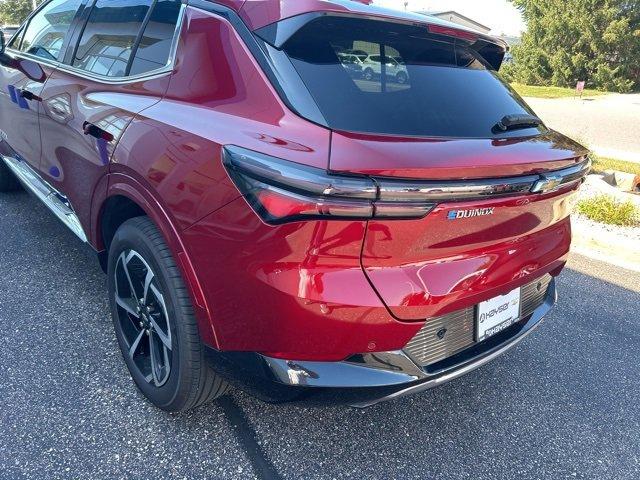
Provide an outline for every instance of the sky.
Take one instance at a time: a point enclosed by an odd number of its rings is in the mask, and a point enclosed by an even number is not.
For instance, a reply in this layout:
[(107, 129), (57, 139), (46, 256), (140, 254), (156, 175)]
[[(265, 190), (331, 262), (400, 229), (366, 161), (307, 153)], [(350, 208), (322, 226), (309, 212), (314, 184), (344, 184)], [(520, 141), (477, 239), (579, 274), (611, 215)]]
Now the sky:
[[(497, 35), (503, 34), (510, 35), (519, 35), (525, 27), (520, 13), (508, 0), (407, 0), (408, 4), (407, 10), (412, 11), (420, 10), (437, 11), (454, 10), (492, 29), (491, 33)], [(390, 8), (404, 9), (405, 0), (374, 0), (374, 4)]]

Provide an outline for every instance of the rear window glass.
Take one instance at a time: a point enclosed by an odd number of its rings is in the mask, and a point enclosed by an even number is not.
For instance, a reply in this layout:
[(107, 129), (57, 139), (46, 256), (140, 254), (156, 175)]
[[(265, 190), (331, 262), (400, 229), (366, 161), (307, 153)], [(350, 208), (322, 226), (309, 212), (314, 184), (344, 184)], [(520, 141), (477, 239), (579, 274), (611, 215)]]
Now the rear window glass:
[[(450, 137), (494, 137), (493, 127), (504, 115), (532, 113), (468, 44), (463, 41), (429, 34), (424, 27), (403, 25), (380, 21), (328, 16), (310, 22), (288, 40), (283, 49), (306, 85), (331, 128), (348, 131), (400, 135)], [(501, 133), (501, 137), (537, 134), (540, 129), (530, 128)]]

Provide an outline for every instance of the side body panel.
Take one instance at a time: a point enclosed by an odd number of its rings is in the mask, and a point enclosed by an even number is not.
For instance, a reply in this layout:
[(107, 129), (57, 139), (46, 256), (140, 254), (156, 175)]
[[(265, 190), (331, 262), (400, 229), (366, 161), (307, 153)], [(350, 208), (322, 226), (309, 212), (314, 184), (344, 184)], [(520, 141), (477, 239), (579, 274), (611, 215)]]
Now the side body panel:
[[(35, 169), (39, 167), (41, 155), (41, 144), (39, 123), (42, 110), (40, 99), (45, 83), (54, 69), (48, 66), (15, 56), (8, 52), (6, 53), (13, 60), (14, 64), (10, 66), (0, 65), (0, 129), (4, 133), (3, 138), (13, 150), (17, 153)], [(25, 98), (23, 91), (29, 92), (34, 98)]]
[(360, 256), (366, 221), (317, 221), (293, 223), (275, 227), (265, 225), (247, 205), (242, 198), (213, 213), (183, 233), (190, 250), (192, 260), (197, 267), (206, 295), (210, 299), (217, 335), (224, 350), (258, 351), (274, 357), (336, 361), (360, 352), (395, 350), (406, 344), (422, 326), (422, 322), (404, 323), (394, 319), (371, 287), (361, 268)]
[[(119, 85), (86, 78), (60, 69), (52, 75), (42, 93), (44, 114), (41, 123), (41, 134), (43, 147), (41, 167), (41, 175), (55, 188), (66, 196), (87, 230), (91, 224), (91, 214), (90, 209), (94, 192), (100, 179), (108, 173), (111, 156), (124, 130), (137, 113), (158, 102), (166, 90), (170, 77), (167, 73), (162, 78)], [(100, 139), (84, 133), (87, 124), (96, 126), (112, 136), (110, 140)]]
[[(326, 168), (329, 156), (330, 132), (298, 117), (286, 109), (236, 31), (225, 19), (190, 6), (186, 11), (173, 75), (165, 98), (143, 111), (132, 120), (115, 148), (111, 167), (112, 175), (107, 196), (124, 195), (133, 198), (143, 192), (146, 199), (141, 205), (163, 229), (176, 258), (181, 258), (184, 276), (191, 285), (204, 339), (222, 349), (251, 349), (272, 345), (264, 335), (266, 328), (254, 329), (252, 316), (233, 309), (237, 305), (256, 305), (256, 299), (248, 297), (249, 284), (242, 286), (242, 281), (256, 283), (251, 276), (255, 271), (233, 272), (240, 265), (232, 260), (243, 255), (242, 249), (260, 241), (256, 235), (279, 238), (280, 232), (261, 223), (246, 203), (224, 169), (221, 157), (223, 145), (235, 144), (292, 161)], [(209, 221), (217, 211), (249, 218), (250, 227), (233, 224), (242, 220), (226, 216), (222, 243), (215, 242), (219, 234), (210, 230)], [(358, 237), (351, 253), (353, 266), (381, 311), (388, 314), (366, 281), (359, 264), (359, 254), (365, 227), (360, 223)], [(262, 300), (268, 295), (260, 289), (255, 292)], [(287, 297), (289, 302), (302, 301), (295, 295)], [(186, 231), (203, 219), (203, 224)], [(285, 248), (287, 239), (280, 239)], [(257, 248), (267, 248), (267, 242)]]
[(330, 132), (301, 119), (286, 109), (236, 32), (226, 20), (196, 8), (187, 8), (183, 33), (178, 48), (175, 70), (165, 98), (145, 111), (132, 121), (115, 152), (113, 171), (133, 176), (162, 197), (168, 210), (182, 230), (208, 214), (241, 196), (229, 178), (222, 164), (222, 145), (235, 144), (292, 161), (326, 168), (329, 154)]

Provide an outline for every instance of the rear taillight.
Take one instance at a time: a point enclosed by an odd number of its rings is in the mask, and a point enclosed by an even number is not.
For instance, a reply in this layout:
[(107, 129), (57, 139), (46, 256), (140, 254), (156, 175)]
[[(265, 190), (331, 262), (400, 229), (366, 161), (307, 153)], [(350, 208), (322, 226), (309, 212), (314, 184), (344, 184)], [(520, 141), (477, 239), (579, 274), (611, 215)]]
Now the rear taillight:
[(333, 174), (325, 170), (287, 161), (235, 146), (226, 146), (223, 150), (223, 162), (235, 184), (261, 218), (269, 224), (278, 224), (300, 220), (323, 219), (367, 219), (376, 218), (399, 219), (412, 219), (425, 217), (438, 203), (483, 200), (507, 196), (552, 193), (560, 189), (574, 188), (583, 182), (592, 165), (590, 159), (582, 156), (577, 163), (563, 169), (537, 174), (498, 178), (442, 181), (401, 179)]
[(409, 201), (401, 196), (387, 194), (372, 178), (361, 176), (333, 175), (324, 170), (287, 161), (235, 146), (226, 146), (223, 151), (223, 162), (233, 181), (255, 211), (268, 224), (278, 224), (301, 220), (324, 219), (329, 220), (387, 218), (406, 219), (423, 217), (434, 208), (435, 203), (426, 201)]

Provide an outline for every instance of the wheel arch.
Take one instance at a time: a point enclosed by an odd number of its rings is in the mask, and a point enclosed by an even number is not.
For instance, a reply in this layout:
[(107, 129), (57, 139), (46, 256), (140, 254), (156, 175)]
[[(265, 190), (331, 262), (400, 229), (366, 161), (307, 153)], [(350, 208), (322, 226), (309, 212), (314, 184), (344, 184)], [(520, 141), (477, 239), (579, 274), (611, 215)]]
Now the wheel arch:
[(101, 256), (105, 257), (114, 234), (119, 226), (129, 219), (144, 215), (150, 218), (159, 229), (176, 261), (189, 292), (196, 316), (202, 341), (211, 346), (219, 348), (211, 313), (194, 268), (175, 222), (157, 197), (141, 183), (128, 175), (120, 173), (111, 173), (109, 177), (109, 184), (105, 196), (98, 207), (92, 233)]

